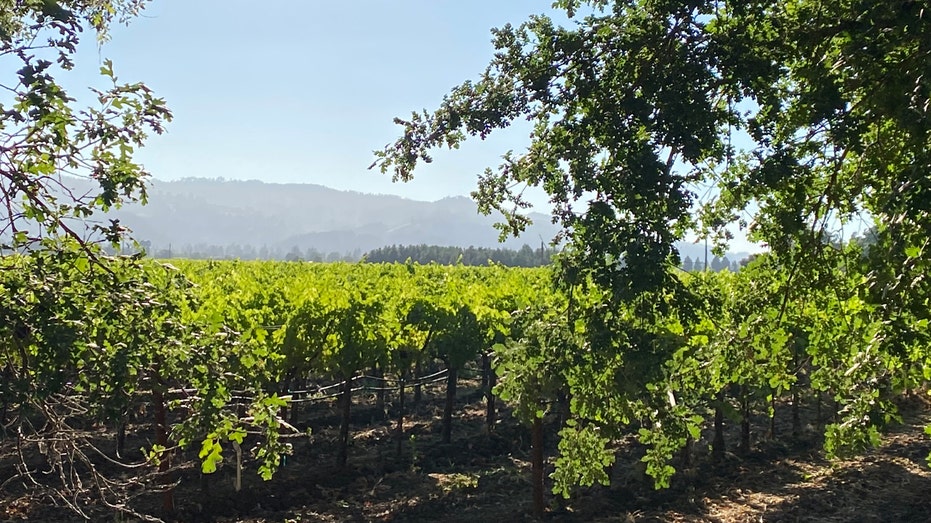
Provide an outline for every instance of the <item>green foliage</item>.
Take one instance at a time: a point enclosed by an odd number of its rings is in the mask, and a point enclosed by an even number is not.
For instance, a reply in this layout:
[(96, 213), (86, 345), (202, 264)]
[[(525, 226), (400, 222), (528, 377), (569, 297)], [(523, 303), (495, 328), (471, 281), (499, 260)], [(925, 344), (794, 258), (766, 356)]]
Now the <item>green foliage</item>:
[(555, 400), (558, 391), (565, 388), (568, 363), (565, 357), (573, 352), (573, 343), (578, 343), (568, 329), (566, 323), (549, 304), (540, 304), (536, 307), (517, 312), (514, 317), (510, 335), (505, 343), (496, 344), (494, 369), (499, 378), (494, 393), (515, 405), (514, 414), (525, 425), (530, 426), (534, 419), (543, 418), (548, 404)]
[[(931, 89), (927, 68), (929, 19), (919, 2), (892, 9), (878, 3), (800, 0), (785, 2), (571, 1), (554, 2), (574, 18), (583, 8), (589, 14), (564, 27), (543, 16), (493, 30), (496, 55), (478, 80), (455, 87), (436, 109), (394, 121), (402, 127), (400, 139), (376, 153), (375, 167), (405, 182), (436, 147), (455, 148), (472, 135), (482, 138), (523, 118), (534, 125), (527, 150), (504, 153), (502, 165), (481, 175), (474, 195), (483, 211), (504, 213), (503, 233), (517, 232), (526, 225), (524, 191), (528, 185), (546, 190), (568, 242), (556, 263), (555, 281), (569, 296), (569, 331), (577, 335), (558, 373), (570, 389), (573, 415), (587, 424), (586, 447), (562, 446), (563, 482), (592, 483), (598, 471), (581, 472), (591, 448), (602, 448), (633, 420), (641, 420), (649, 470), (660, 486), (668, 483), (671, 454), (700, 423), (712, 402), (747, 419), (766, 399), (767, 409), (808, 382), (813, 391), (826, 391), (838, 402), (840, 421), (826, 428), (826, 450), (832, 455), (875, 443), (879, 427), (896, 418), (889, 397), (927, 381), (929, 363), (929, 288), (931, 211), (928, 99)], [(675, 242), (690, 232), (726, 244), (733, 224), (770, 249), (738, 274), (679, 276)], [(539, 363), (533, 336), (510, 344), (525, 359), (509, 361), (508, 372), (530, 386)], [(868, 217), (875, 220), (867, 253), (835, 236), (835, 228)], [(512, 389), (521, 411), (537, 413), (538, 394)], [(726, 391), (740, 386), (735, 410)]]
[[(177, 446), (200, 445), (202, 469), (210, 472), (220, 464), (224, 441), (242, 441), (246, 427), (258, 425), (266, 439), (257, 443), (261, 474), (271, 476), (279, 453), (276, 402), (242, 420), (231, 403), (233, 390), (253, 392), (270, 352), (260, 352), (267, 333), (260, 329), (239, 333), (225, 325), (226, 318), (208, 302), (200, 302), (187, 278), (171, 266), (150, 263), (137, 256), (105, 256), (102, 245), (118, 247), (128, 241), (118, 219), (105, 223), (89, 220), (95, 212), (111, 210), (131, 201), (145, 202), (148, 173), (132, 157), (149, 135), (162, 133), (172, 114), (144, 83), (120, 83), (110, 60), (104, 60), (100, 69), (104, 87), (93, 89), (92, 106), (81, 107), (60, 81), (74, 67), (72, 60), (84, 28), (96, 29), (99, 44), (106, 40), (109, 24), (127, 22), (143, 7), (144, 0), (0, 2), (0, 55), (17, 73), (4, 84), (4, 95), (0, 100), (0, 208), (4, 209), (0, 232), (0, 424), (20, 438), (18, 450), (24, 463), (45, 454), (50, 475), (24, 469), (24, 481), (86, 518), (95, 519), (88, 510), (94, 503), (141, 517), (127, 502), (138, 488), (177, 463)], [(93, 466), (100, 454), (98, 425), (124, 426), (130, 416), (143, 416), (139, 421), (155, 444), (143, 451), (144, 463), (119, 455), (107, 459), (123, 468)], [(93, 181), (88, 194), (73, 192), (73, 180), (79, 177)], [(169, 426), (163, 419), (167, 410), (180, 411)]]
[(254, 402), (250, 411), (252, 424), (259, 427), (263, 436), (262, 443), (256, 446), (254, 454), (259, 463), (258, 474), (266, 481), (270, 480), (280, 465), (282, 457), (290, 453), (290, 445), (281, 443), (279, 439), (279, 432), (282, 422), (278, 417), (278, 413), (282, 407), (286, 406), (287, 402), (275, 396), (264, 397), (260, 396)]
[[(880, 428), (897, 419), (890, 399), (925, 384), (931, 375), (930, 307), (931, 151), (928, 111), (929, 20), (918, 1), (897, 6), (835, 0), (658, 2), (558, 1), (570, 16), (589, 12), (566, 28), (543, 16), (493, 31), (497, 54), (480, 79), (454, 88), (436, 110), (397, 120), (404, 136), (378, 153), (375, 166), (405, 181), (436, 147), (454, 147), (525, 118), (533, 125), (530, 145), (480, 176), (475, 196), (484, 212), (502, 211), (504, 235), (526, 227), (524, 190), (530, 185), (547, 191), (566, 243), (551, 272), (419, 265), (180, 264), (181, 270), (129, 256), (104, 257), (99, 244), (120, 245), (126, 233), (116, 220), (104, 225), (84, 219), (145, 196), (147, 174), (132, 156), (150, 133), (161, 133), (171, 114), (144, 84), (120, 84), (112, 63), (104, 60), (94, 106), (81, 108), (57, 79), (70, 71), (83, 26), (93, 27), (103, 42), (109, 24), (131, 19), (144, 1), (0, 1), (0, 56), (18, 64), (0, 102), (0, 199), (6, 212), (0, 232), (0, 423), (16, 431), (21, 451), (83, 459), (94, 435), (76, 421), (120, 425), (145, 402), (179, 422), (148, 420), (157, 440), (133, 468), (169, 474), (181, 448), (194, 448), (206, 474), (223, 466), (224, 445), (250, 443), (258, 474), (268, 480), (290, 448), (281, 439), (290, 390), (321, 376), (345, 381), (375, 363), (404, 379), (415, 362), (438, 357), (453, 371), (494, 345), (500, 393), (524, 424), (541, 420), (555, 397), (570, 402), (554, 474), (556, 492), (608, 481), (614, 442), (633, 431), (647, 448), (644, 463), (658, 488), (671, 484), (673, 455), (688, 441), (698, 439), (713, 406), (748, 421), (752, 414), (790, 397), (824, 393), (838, 405), (837, 421), (826, 427), (825, 450), (833, 457), (877, 443)], [(691, 232), (725, 244), (734, 223), (770, 248), (738, 273), (681, 273), (675, 243)], [(92, 494), (119, 508), (138, 480), (72, 476), (68, 463), (50, 458), (48, 478), (31, 478), (81, 515), (88, 485), (107, 485)], [(833, 227), (868, 216), (874, 221), (868, 245), (835, 237)], [(70, 194), (66, 176), (84, 176), (97, 183), (89, 195)], [(252, 399), (243, 417), (232, 392)]]
[(610, 481), (607, 469), (613, 465), (615, 459), (614, 452), (608, 447), (612, 439), (601, 434), (597, 427), (590, 425), (579, 426), (573, 423), (564, 428), (560, 432), (559, 449), (560, 455), (556, 461), (556, 470), (552, 476), (554, 480), (554, 493), (559, 494), (568, 499), (574, 486), (591, 486), (595, 484), (608, 485)]
[(373, 263), (403, 263), (408, 261), (422, 264), (435, 263), (446, 265), (452, 265), (461, 264), (469, 266), (483, 266), (493, 263), (513, 267), (537, 267), (549, 264), (555, 252), (552, 248), (541, 248), (535, 250), (525, 243), (520, 250), (502, 249), (494, 249), (482, 247), (469, 247), (464, 249), (459, 247), (430, 245), (394, 245), (375, 249), (366, 253), (363, 257), (363, 261)]
[[(925, 433), (929, 436), (931, 436), (931, 426), (927, 426), (926, 428), (925, 426)], [(931, 466), (931, 455), (929, 455), (926, 461), (928, 462), (929, 466)]]

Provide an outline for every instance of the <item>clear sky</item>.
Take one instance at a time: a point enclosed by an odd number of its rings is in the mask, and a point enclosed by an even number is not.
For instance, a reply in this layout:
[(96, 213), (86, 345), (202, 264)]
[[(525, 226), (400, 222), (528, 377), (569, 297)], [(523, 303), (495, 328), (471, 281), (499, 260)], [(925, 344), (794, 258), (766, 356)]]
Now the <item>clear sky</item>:
[[(306, 0), (191, 0), (151, 0), (145, 11), (127, 27), (112, 27), (111, 40), (99, 49), (91, 33), (85, 35), (74, 72), (61, 78), (74, 96), (87, 92), (87, 85), (105, 86), (97, 73), (103, 59), (111, 59), (120, 82), (144, 82), (166, 101), (175, 115), (165, 135), (152, 137), (137, 157), (156, 179), (169, 180), (192, 177), (256, 180), (279, 183), (313, 183), (344, 190), (386, 194), (431, 201), (472, 192), (478, 175), (487, 167), (498, 167), (501, 155), (510, 149), (521, 151), (528, 144), (529, 125), (519, 123), (494, 134), (484, 142), (472, 137), (460, 150), (436, 152), (433, 164), (419, 166), (414, 182), (396, 184), (376, 170), (368, 170), (374, 152), (400, 136), (393, 117), (408, 117), (413, 110), (434, 109), (451, 88), (480, 76), (492, 57), (491, 28), (524, 22), (532, 14), (545, 13), (566, 24), (565, 13), (551, 9), (552, 0), (357, 0), (353, 2)], [(541, 190), (526, 194), (539, 212), (550, 212), (546, 197)], [(742, 233), (731, 247), (749, 251)]]
[(327, 2), (306, 0), (226, 1), (153, 0), (141, 16), (126, 27), (114, 27), (111, 40), (100, 49), (87, 34), (74, 80), (101, 85), (93, 76), (104, 58), (111, 58), (120, 81), (143, 81), (167, 101), (175, 116), (166, 135), (153, 137), (138, 157), (157, 180), (199, 177), (311, 183), (364, 192), (389, 193), (426, 201), (454, 195), (467, 195), (474, 188), (476, 176), (488, 166), (498, 166), (501, 155), (509, 149), (519, 150), (526, 144), (529, 127), (511, 129), (484, 142), (469, 143), (460, 150), (435, 155), (435, 162), (419, 171), (413, 183), (392, 185), (390, 176), (366, 169), (373, 161), (372, 151), (396, 139), (400, 128), (391, 121), (396, 116), (406, 117), (414, 110), (435, 108), (444, 94), (464, 80), (477, 78), (493, 55), (490, 28), (524, 21), (532, 13), (551, 12), (549, 0), (528, 1), (362, 0), (351, 2)]

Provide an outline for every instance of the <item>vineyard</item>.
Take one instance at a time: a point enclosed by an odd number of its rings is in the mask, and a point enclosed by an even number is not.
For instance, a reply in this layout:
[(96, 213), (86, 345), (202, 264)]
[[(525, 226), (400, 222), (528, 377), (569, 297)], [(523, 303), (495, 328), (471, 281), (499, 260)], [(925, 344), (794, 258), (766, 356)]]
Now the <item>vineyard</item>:
[[(571, 505), (580, 491), (615, 481), (666, 488), (694, 482), (694, 472), (708, 466), (727, 471), (776, 447), (823, 445), (827, 458), (848, 457), (880, 443), (880, 431), (899, 422), (896, 402), (924, 395), (928, 364), (920, 344), (884, 346), (881, 320), (856, 287), (857, 276), (841, 271), (823, 276), (835, 282), (828, 292), (793, 297), (789, 304), (772, 257), (761, 256), (738, 273), (679, 273), (681, 285), (695, 300), (681, 309), (654, 300), (607, 307), (597, 288), (582, 283), (563, 292), (554, 288), (552, 270), (401, 264), (341, 264), (189, 261), (145, 262), (146, 289), (174, 292), (139, 313), (133, 329), (111, 330), (118, 301), (99, 305), (96, 324), (75, 319), (87, 313), (50, 298), (87, 292), (76, 279), (47, 296), (32, 288), (29, 301), (49, 314), (47, 322), (22, 325), (10, 333), (22, 356), (7, 352), (3, 393), (5, 498), (55, 503), (92, 518), (107, 506), (132, 514), (171, 514), (202, 518), (219, 509), (208, 501), (211, 490), (267, 490), (255, 483), (299, 474), (294, 467), (309, 460), (347, 482), (416, 468), (425, 455), (448, 456), (451, 477), (470, 484), (489, 480), (466, 464), (496, 459), (500, 451), (527, 453), (529, 463), (513, 515)], [(67, 359), (46, 359), (33, 342), (57, 337), (98, 356), (79, 367)], [(853, 243), (839, 253), (852, 266), (865, 254)], [(28, 282), (6, 280), (2, 286), (22, 298)], [(28, 371), (43, 376), (44, 390), (31, 389)], [(234, 514), (247, 515), (254, 507), (238, 506)], [(169, 332), (191, 333), (171, 341)]]
[[(100, 82), (82, 99), (67, 90), (83, 34), (93, 33), (102, 47), (112, 27), (140, 16), (146, 0), (0, 1), (0, 57), (5, 65), (0, 99), (0, 519), (158, 521), (459, 520), (884, 521), (931, 521), (927, 399), (931, 377), (931, 103), (931, 29), (926, 2), (843, 2), (836, 0), (555, 1), (563, 24), (544, 14), (491, 31), (495, 53), (484, 73), (450, 90), (435, 109), (396, 119), (398, 138), (375, 152), (371, 168), (404, 182), (439, 149), (454, 149), (520, 122), (530, 123), (529, 145), (478, 176), (473, 197), (481, 213), (499, 212), (501, 236), (524, 232), (532, 216), (527, 189), (545, 192), (558, 235), (546, 268), (452, 265), (154, 260), (110, 212), (129, 202), (146, 202), (149, 174), (133, 155), (173, 119), (167, 104), (143, 83), (121, 83), (110, 60), (100, 59)], [(738, 233), (764, 248), (736, 272), (683, 271), (678, 242), (698, 238), (720, 256)], [(74, 190), (76, 176), (90, 189)]]

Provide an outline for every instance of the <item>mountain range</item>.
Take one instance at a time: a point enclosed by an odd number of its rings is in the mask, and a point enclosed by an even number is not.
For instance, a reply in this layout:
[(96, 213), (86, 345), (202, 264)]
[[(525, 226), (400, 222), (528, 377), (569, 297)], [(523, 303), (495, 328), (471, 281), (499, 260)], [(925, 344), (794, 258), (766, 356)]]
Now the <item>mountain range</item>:
[[(133, 237), (149, 246), (150, 250), (163, 250), (171, 246), (176, 253), (204, 247), (250, 246), (257, 250), (264, 248), (273, 258), (286, 252), (314, 250), (321, 253), (357, 254), (388, 245), (430, 245), (519, 249), (525, 244), (537, 247), (543, 242), (549, 243), (559, 230), (546, 214), (530, 213), (533, 224), (518, 238), (508, 238), (503, 244), (498, 242), (499, 231), (492, 225), (502, 219), (500, 215), (485, 216), (478, 213), (476, 203), (462, 195), (431, 202), (412, 200), (392, 195), (380, 195), (338, 190), (314, 184), (285, 184), (217, 179), (189, 178), (176, 181), (153, 180), (148, 195), (148, 205), (130, 204), (110, 213), (133, 231)], [(683, 258), (702, 259), (705, 246), (682, 242), (679, 246)], [(735, 261), (745, 257), (746, 252), (727, 255)]]
[(111, 214), (131, 229), (136, 240), (149, 242), (155, 248), (207, 245), (249, 245), (279, 251), (314, 249), (322, 253), (365, 251), (388, 245), (431, 244), (447, 246), (462, 246), (519, 248), (526, 243), (537, 245), (542, 241), (549, 242), (558, 230), (545, 214), (531, 214), (534, 224), (518, 239), (510, 238), (503, 245), (498, 243), (498, 231), (492, 227), (501, 217), (479, 215), (475, 202), (465, 197), (452, 197), (433, 202), (417, 201), (391, 195), (379, 195), (337, 190), (314, 184), (277, 184), (258, 181), (238, 181), (198, 178), (175, 181), (154, 180), (149, 190), (148, 205), (129, 204)]

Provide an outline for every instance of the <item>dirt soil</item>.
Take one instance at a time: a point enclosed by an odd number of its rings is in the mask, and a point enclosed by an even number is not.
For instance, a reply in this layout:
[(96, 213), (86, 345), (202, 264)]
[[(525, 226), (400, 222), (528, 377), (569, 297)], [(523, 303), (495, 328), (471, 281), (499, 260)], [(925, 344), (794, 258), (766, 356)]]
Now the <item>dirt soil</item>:
[[(397, 456), (393, 420), (381, 418), (369, 399), (354, 407), (353, 436), (348, 467), (335, 467), (336, 406), (330, 402), (305, 409), (300, 418), (313, 436), (293, 441), (294, 452), (272, 480), (264, 483), (246, 461), (242, 492), (232, 491), (234, 468), (229, 460), (204, 482), (197, 471), (187, 470), (176, 493), (177, 513), (164, 518), (169, 521), (266, 523), (370, 521), (381, 522), (435, 521), (452, 522), (532, 521), (531, 510), (529, 431), (516, 424), (508, 412), (503, 412), (493, 434), (484, 431), (484, 405), (474, 383), (461, 389), (460, 414), (453, 427), (453, 444), (440, 444), (441, 389), (429, 390), (420, 406), (406, 420), (402, 454)], [(931, 410), (925, 402), (911, 401), (902, 406), (903, 423), (890, 429), (880, 446), (854, 458), (830, 462), (824, 459), (816, 431), (810, 428), (801, 438), (768, 439), (759, 434), (752, 452), (743, 458), (729, 453), (723, 463), (712, 464), (705, 440), (696, 443), (691, 467), (682, 467), (670, 489), (656, 491), (636, 461), (643, 451), (633, 441), (620, 446), (611, 486), (582, 489), (569, 500), (551, 498), (546, 520), (577, 522), (589, 521), (750, 522), (931, 522), (931, 472), (926, 461), (931, 443), (923, 428), (931, 422)], [(0, 521), (82, 521), (67, 512), (25, 495), (21, 489), (0, 489)], [(549, 434), (547, 454), (555, 454), (555, 437)], [(156, 512), (158, 498), (153, 494), (150, 507), (140, 507)], [(133, 521), (109, 515), (105, 521)], [(737, 439), (733, 426), (727, 436)], [(777, 427), (785, 435), (783, 419)]]

